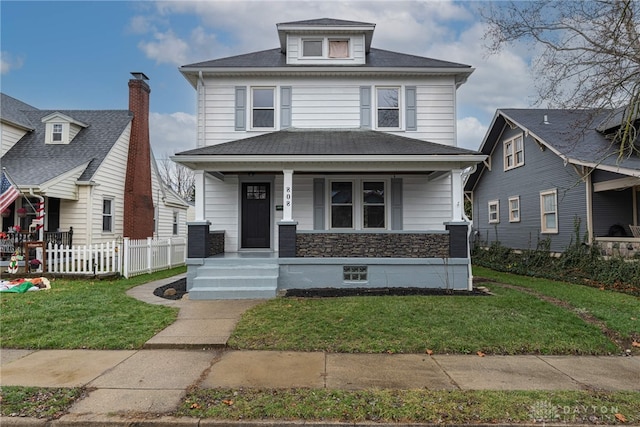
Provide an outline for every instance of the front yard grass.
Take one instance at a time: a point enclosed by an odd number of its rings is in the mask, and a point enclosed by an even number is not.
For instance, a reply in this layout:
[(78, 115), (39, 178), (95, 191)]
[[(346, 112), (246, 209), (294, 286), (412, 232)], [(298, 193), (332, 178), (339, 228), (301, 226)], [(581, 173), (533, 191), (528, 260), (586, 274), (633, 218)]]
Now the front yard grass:
[(0, 347), (22, 349), (138, 349), (154, 335), (174, 322), (177, 316), (177, 309), (164, 306), (151, 305), (137, 300), (126, 295), (128, 289), (146, 282), (173, 276), (185, 271), (184, 267), (138, 276), (129, 279), (93, 280), (77, 280), (51, 279), (51, 289), (21, 294), (7, 293), (0, 293), (0, 321), (2, 325), (0, 336)]
[[(598, 328), (585, 322), (571, 312), (516, 290), (490, 285), (493, 296), (404, 296), (325, 298), (281, 298), (267, 301), (245, 313), (229, 341), (229, 346), (236, 349), (314, 351), (361, 353), (423, 353), (430, 350), (436, 353), (475, 353), (479, 351), (488, 354), (610, 354), (621, 351)], [(635, 306), (640, 312), (640, 304), (636, 299)]]

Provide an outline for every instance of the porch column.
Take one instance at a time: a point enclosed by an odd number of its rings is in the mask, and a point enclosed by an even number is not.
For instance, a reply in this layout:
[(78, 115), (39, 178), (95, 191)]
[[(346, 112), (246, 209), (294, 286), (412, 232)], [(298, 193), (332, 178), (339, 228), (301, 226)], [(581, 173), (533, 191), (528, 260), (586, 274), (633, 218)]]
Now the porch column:
[(283, 180), (283, 222), (293, 222), (292, 213), (293, 204), (292, 189), (292, 180), (293, 170), (283, 170), (284, 179)]
[(283, 170), (283, 219), (278, 223), (279, 227), (279, 257), (295, 257), (296, 249), (296, 242), (297, 222), (293, 220), (292, 216), (293, 204), (293, 191), (292, 187), (293, 179), (293, 170)]
[(452, 217), (451, 221), (455, 222), (460, 221), (464, 221), (463, 213), (464, 209), (463, 193), (462, 174), (462, 170), (456, 169), (451, 171), (451, 183)]
[(195, 200), (195, 221), (205, 221), (205, 174), (204, 170), (194, 170), (195, 192), (196, 195)]

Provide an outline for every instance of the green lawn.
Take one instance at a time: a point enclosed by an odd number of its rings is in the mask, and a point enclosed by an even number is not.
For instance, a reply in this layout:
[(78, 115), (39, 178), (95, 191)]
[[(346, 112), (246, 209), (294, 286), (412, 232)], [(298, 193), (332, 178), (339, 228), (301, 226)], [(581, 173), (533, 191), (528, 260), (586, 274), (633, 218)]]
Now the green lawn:
[[(474, 274), (499, 282), (523, 287), (561, 300), (570, 306), (562, 308), (521, 291), (487, 283), (494, 295), (473, 297), (455, 296), (361, 297), (316, 299), (280, 298), (266, 301), (245, 314), (231, 340), (232, 347), (248, 349), (283, 349), (304, 351), (422, 353), (429, 349), (436, 353), (555, 354), (608, 354), (622, 351), (596, 327), (582, 320), (575, 312), (587, 312), (606, 323), (607, 327), (628, 338), (638, 338), (640, 301), (637, 297), (582, 286), (495, 272), (475, 267)], [(411, 422), (444, 423), (531, 423), (537, 415), (544, 422), (617, 424), (624, 418), (627, 424), (640, 423), (640, 392), (559, 391), (479, 391), (379, 390), (353, 391), (300, 389), (294, 390), (192, 389), (175, 415), (236, 420), (275, 420)], [(176, 309), (146, 304), (125, 295), (126, 290), (142, 283), (181, 273), (183, 268), (125, 280), (85, 281), (53, 280), (51, 290), (18, 294), (0, 294), (0, 346), (7, 348), (50, 348), (135, 349), (176, 319)], [(3, 416), (23, 416), (55, 419), (65, 413), (73, 401), (82, 398), (83, 389), (56, 389), (7, 386), (0, 388), (0, 409)]]
[(22, 294), (0, 293), (0, 321), (2, 325), (0, 336), (0, 347), (5, 348), (40, 349), (138, 349), (155, 334), (175, 321), (178, 310), (170, 307), (151, 305), (137, 300), (126, 295), (126, 290), (146, 282), (172, 276), (184, 272), (185, 267), (127, 279), (97, 280), (75, 280), (51, 279), (51, 289), (45, 291), (29, 292)]
[(497, 282), (510, 284), (533, 290), (542, 294), (562, 300), (573, 306), (575, 310), (590, 314), (602, 321), (610, 328), (629, 340), (634, 339), (640, 342), (640, 298), (630, 295), (607, 290), (602, 290), (588, 286), (577, 285), (544, 279), (520, 276), (508, 273), (497, 272), (483, 267), (473, 267), (474, 276), (486, 278)]
[(473, 353), (480, 351), (489, 354), (603, 354), (616, 353), (619, 349), (594, 326), (586, 323), (573, 313), (516, 290), (490, 286), (494, 296), (432, 296), (316, 298), (283, 298), (270, 300), (245, 313), (229, 341), (230, 347), (242, 349), (381, 353), (422, 353), (429, 349), (437, 353)]

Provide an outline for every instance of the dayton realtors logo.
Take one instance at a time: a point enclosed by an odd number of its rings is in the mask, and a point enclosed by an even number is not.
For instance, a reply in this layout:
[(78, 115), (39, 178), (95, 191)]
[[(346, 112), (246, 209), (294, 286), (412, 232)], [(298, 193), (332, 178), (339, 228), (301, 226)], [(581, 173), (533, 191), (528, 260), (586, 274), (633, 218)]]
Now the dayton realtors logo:
[(534, 421), (543, 423), (547, 422), (558, 423), (556, 422), (575, 423), (614, 423), (620, 420), (620, 414), (618, 408), (613, 406), (581, 405), (556, 405), (549, 401), (536, 401), (531, 407), (529, 413)]

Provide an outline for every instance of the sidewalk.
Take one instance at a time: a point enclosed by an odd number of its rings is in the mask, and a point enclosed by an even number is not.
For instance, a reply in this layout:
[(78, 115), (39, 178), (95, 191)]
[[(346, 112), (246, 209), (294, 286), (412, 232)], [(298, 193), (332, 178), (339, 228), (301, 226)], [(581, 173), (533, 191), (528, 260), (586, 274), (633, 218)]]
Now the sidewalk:
[[(130, 291), (130, 295), (149, 303), (180, 307), (180, 313), (176, 322), (149, 340), (142, 350), (101, 351), (91, 350), (1, 350), (0, 355), (0, 384), (45, 387), (86, 387), (91, 390), (87, 397), (77, 402), (68, 415), (49, 423), (41, 420), (1, 417), (0, 422), (3, 426), (18, 425), (44, 426), (91, 425), (119, 426), (134, 425), (128, 414), (159, 414), (175, 411), (191, 385), (203, 388), (229, 387), (284, 388), (300, 387), (354, 390), (372, 388), (455, 390), (566, 390), (595, 389), (640, 391), (640, 357), (488, 356), (405, 354), (401, 355), (313, 353), (262, 351), (231, 351), (223, 347), (243, 312), (261, 301), (254, 300), (212, 301), (167, 300), (153, 295), (153, 289), (178, 279), (174, 277), (140, 286)], [(162, 417), (135, 421), (135, 425), (203, 425), (204, 420)], [(225, 425), (211, 421), (212, 425)]]

